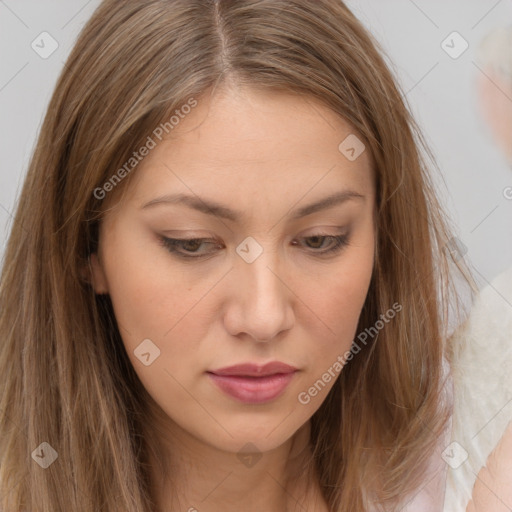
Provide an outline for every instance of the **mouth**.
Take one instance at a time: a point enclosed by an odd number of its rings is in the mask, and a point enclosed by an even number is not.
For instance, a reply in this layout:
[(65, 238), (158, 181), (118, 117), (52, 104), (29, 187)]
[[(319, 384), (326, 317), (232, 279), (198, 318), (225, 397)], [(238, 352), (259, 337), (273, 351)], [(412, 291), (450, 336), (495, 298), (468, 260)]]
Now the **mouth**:
[(261, 366), (251, 363), (246, 363), (206, 372), (219, 389), (229, 396), (241, 402), (249, 404), (259, 404), (268, 402), (276, 398), (282, 394), (288, 386), (298, 370), (294, 367), (280, 362), (274, 362)]

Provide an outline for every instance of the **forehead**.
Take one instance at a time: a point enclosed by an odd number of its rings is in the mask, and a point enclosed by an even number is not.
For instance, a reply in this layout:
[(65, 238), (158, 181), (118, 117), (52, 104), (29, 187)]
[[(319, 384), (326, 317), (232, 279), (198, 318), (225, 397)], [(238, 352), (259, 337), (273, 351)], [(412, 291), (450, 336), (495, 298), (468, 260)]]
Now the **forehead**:
[[(208, 93), (196, 99), (194, 108), (177, 111), (171, 131), (160, 140), (154, 136), (155, 145), (138, 165), (126, 199), (139, 205), (165, 193), (181, 193), (218, 198), (220, 202), (236, 204), (239, 211), (255, 205), (255, 196), (259, 197), (258, 206), (264, 207), (287, 198), (296, 201), (307, 195), (313, 199), (320, 194), (333, 193), (333, 187), (356, 189), (367, 194), (373, 193), (373, 172), (369, 151), (365, 150), (355, 159), (349, 159), (344, 152), (347, 139), (349, 145), (358, 144), (360, 138), (350, 124), (315, 98), (274, 90), (251, 89), (247, 88), (222, 88), (212, 96)], [(362, 146), (355, 147), (359, 152)]]

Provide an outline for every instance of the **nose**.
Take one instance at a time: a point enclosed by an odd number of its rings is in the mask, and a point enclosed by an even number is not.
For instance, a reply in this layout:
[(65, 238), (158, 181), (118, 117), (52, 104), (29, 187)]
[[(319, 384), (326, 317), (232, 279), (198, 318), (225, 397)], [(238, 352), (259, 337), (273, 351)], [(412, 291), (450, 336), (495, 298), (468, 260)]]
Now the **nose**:
[(244, 334), (255, 342), (267, 342), (273, 340), (283, 331), (289, 330), (293, 326), (294, 320), (293, 304), (295, 295), (290, 288), (286, 278), (289, 274), (282, 271), (276, 256), (267, 251), (263, 252), (253, 263), (248, 263), (242, 259), (236, 260), (235, 267), (230, 273), (231, 286), (234, 291), (230, 296), (224, 318), (224, 323), (227, 330), (232, 336), (242, 337)]

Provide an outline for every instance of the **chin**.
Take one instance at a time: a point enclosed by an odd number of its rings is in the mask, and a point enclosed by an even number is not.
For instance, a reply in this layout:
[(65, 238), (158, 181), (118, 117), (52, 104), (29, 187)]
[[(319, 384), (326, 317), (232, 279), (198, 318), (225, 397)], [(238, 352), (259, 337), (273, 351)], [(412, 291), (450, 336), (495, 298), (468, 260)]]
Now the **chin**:
[(276, 422), (264, 426), (253, 419), (243, 424), (228, 424), (224, 426), (229, 433), (222, 429), (220, 434), (217, 429), (215, 437), (205, 439), (208, 443), (216, 448), (221, 450), (238, 454), (246, 452), (267, 452), (276, 449), (289, 441), (306, 424), (292, 425), (287, 424), (286, 428), (280, 428), (284, 423), (282, 417), (276, 418)]

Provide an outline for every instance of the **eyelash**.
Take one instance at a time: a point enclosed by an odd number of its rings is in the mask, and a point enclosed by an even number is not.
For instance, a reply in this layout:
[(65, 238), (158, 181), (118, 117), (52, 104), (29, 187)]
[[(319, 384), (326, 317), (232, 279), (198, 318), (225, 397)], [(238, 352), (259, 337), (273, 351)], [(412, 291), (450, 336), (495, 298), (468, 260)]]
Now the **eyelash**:
[[(192, 242), (199, 242), (202, 244), (206, 242), (211, 242), (211, 245), (218, 245), (216, 241), (212, 239), (200, 238), (178, 239), (159, 236), (160, 243), (170, 252), (183, 259), (200, 259), (209, 256), (210, 254), (191, 255), (197, 253), (186, 253), (180, 252), (177, 248), (181, 247), (182, 249), (184, 244)], [(318, 238), (331, 239), (335, 242), (331, 247), (325, 250), (313, 250), (313, 252), (320, 256), (335, 254), (340, 252), (349, 242), (349, 234), (337, 235), (331, 235), (320, 233), (307, 237), (303, 237), (304, 240)]]

